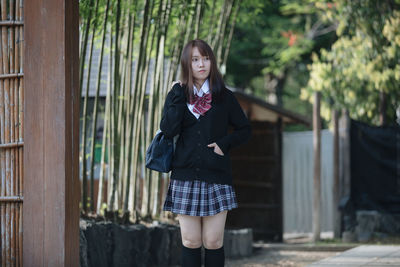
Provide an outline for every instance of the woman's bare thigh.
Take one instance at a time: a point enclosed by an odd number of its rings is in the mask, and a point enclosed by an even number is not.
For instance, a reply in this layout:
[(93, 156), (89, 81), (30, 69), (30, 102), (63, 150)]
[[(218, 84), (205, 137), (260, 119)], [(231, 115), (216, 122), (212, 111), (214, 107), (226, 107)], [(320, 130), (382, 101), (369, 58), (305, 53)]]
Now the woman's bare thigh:
[(223, 241), (225, 225), (227, 215), (227, 211), (225, 210), (213, 216), (202, 217), (203, 222), (202, 227), (202, 238), (203, 244), (206, 248), (211, 249), (218, 249), (223, 245)]
[(197, 216), (182, 215), (180, 214), (177, 216), (180, 226), (182, 241), (183, 245), (190, 248), (196, 248), (201, 247), (202, 243), (202, 228), (201, 217)]

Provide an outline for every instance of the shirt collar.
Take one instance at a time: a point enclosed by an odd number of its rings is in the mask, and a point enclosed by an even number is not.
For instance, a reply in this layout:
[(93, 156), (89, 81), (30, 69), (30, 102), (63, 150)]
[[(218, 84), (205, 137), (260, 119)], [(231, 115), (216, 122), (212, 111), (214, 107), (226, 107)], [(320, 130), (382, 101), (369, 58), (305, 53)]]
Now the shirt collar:
[(203, 94), (203, 93), (205, 94), (209, 92), (209, 82), (207, 78), (201, 87), (199, 91), (195, 85), (193, 85), (194, 89), (194, 93), (201, 97)]

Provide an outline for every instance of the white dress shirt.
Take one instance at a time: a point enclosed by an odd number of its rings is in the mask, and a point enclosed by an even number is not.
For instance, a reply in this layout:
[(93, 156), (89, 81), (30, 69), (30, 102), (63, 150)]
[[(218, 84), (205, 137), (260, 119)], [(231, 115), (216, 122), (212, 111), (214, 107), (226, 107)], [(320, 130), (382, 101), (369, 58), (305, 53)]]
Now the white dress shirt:
[[(199, 91), (195, 85), (193, 85), (194, 89), (194, 92), (197, 96), (202, 97), (204, 93), (205, 94), (209, 92), (209, 82), (207, 78), (206, 80), (201, 87)], [(194, 104), (187, 103), (187, 105), (192, 114), (198, 119), (200, 115), (200, 114), (197, 113), (193, 111), (194, 105)]]

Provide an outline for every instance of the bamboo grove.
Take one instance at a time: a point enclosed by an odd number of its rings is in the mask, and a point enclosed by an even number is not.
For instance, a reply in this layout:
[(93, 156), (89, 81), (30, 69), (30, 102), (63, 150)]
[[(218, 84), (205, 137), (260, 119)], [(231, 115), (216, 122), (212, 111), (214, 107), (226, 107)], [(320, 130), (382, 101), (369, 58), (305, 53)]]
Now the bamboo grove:
[[(80, 177), (82, 181), (81, 209), (84, 214), (92, 213), (103, 214), (109, 217), (119, 217), (135, 220), (160, 218), (163, 197), (167, 187), (168, 175), (147, 170), (144, 165), (145, 152), (159, 126), (164, 100), (173, 81), (179, 78), (179, 69), (180, 55), (185, 43), (191, 39), (200, 38), (206, 40), (215, 52), (220, 70), (224, 71), (235, 24), (241, 0), (84, 0), (80, 0), (80, 87), (82, 99), (81, 108), (81, 118)], [(94, 168), (95, 130), (89, 131), (89, 128), (96, 129), (99, 115), (99, 95), (103, 69), (107, 69), (106, 77), (107, 91), (105, 99), (103, 135), (102, 134), (100, 169), (96, 207), (94, 199)], [(97, 72), (93, 110), (89, 110), (88, 101), (89, 97), (90, 75)], [(100, 55), (96, 63), (92, 55), (95, 43), (100, 45)], [(107, 53), (110, 59), (107, 68), (103, 68), (103, 59)], [(82, 77), (87, 74), (86, 84)], [(153, 69), (149, 68), (152, 61)]]

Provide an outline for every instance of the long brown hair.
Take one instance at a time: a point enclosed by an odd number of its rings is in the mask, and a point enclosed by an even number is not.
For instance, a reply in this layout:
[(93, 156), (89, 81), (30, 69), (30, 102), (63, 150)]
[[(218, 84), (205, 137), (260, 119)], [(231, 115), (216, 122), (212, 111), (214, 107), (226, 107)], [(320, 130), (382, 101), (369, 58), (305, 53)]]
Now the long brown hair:
[(183, 49), (181, 59), (181, 79), (185, 92), (187, 99), (190, 99), (194, 97), (194, 91), (193, 84), (194, 82), (192, 73), (192, 51), (194, 47), (197, 47), (199, 51), (202, 56), (208, 56), (210, 61), (210, 72), (208, 77), (209, 81), (209, 87), (212, 93), (213, 100), (220, 100), (222, 96), (225, 86), (221, 73), (219, 72), (214, 54), (210, 46), (204, 41), (200, 39), (196, 39), (188, 42)]

